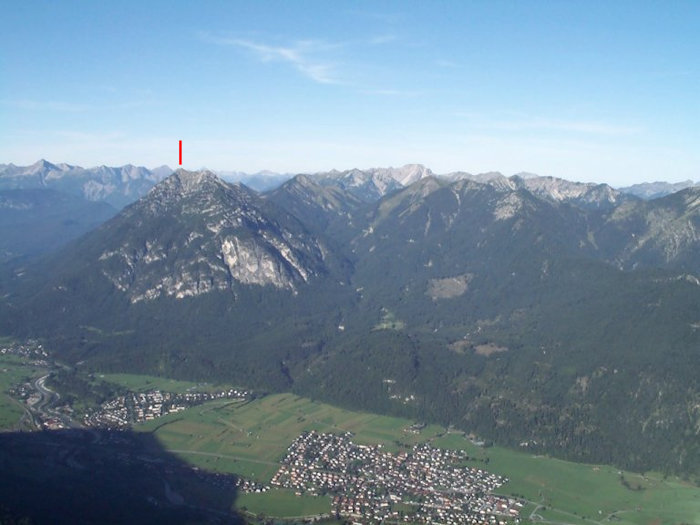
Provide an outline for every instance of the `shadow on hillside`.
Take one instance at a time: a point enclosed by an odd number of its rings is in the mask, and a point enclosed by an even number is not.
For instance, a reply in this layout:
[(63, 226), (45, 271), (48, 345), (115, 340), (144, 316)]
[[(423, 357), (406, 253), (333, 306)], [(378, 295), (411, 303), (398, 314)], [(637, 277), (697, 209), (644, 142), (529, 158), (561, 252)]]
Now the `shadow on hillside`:
[(229, 512), (236, 497), (235, 476), (216, 474), (194, 469), (166, 450), (149, 434), (100, 430), (63, 430), (26, 433), (0, 433), (0, 523), (53, 523), (89, 524), (98, 523), (158, 524), (212, 523), (217, 524), (243, 523), (242, 518)]

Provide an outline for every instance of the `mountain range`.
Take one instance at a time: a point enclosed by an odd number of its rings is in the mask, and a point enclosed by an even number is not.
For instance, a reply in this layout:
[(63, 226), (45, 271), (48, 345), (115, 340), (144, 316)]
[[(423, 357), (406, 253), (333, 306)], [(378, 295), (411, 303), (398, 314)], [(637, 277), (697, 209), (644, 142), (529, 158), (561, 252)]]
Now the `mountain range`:
[(648, 201), (603, 185), (574, 183), (548, 177), (455, 174), (441, 177), (418, 165), (397, 170), (356, 170), (297, 176), (264, 193), (223, 181), (211, 172), (177, 170), (110, 219), (62, 249), (14, 267), (0, 281), (0, 330), (4, 333), (45, 338), (63, 359), (94, 370), (145, 372), (199, 380), (226, 380), (273, 391), (289, 390), (338, 404), (449, 424), (503, 444), (580, 460), (611, 463), (630, 468), (700, 473), (700, 394), (697, 363), (700, 346), (700, 188), (692, 187)]
[[(638, 184), (616, 190), (604, 184), (580, 183), (552, 177), (544, 177), (524, 172), (508, 177), (498, 172), (475, 174), (456, 172), (440, 175), (419, 164), (409, 164), (399, 168), (376, 168), (323, 172), (306, 175), (324, 185), (341, 187), (365, 201), (375, 200), (426, 177), (435, 177), (453, 182), (457, 180), (466, 179), (484, 183), (488, 182), (523, 187), (541, 195), (546, 195), (556, 198), (582, 198), (594, 188), (608, 193), (608, 199), (618, 198), (622, 195), (631, 195), (647, 200), (662, 197), (687, 188), (699, 186), (690, 180), (676, 183), (659, 182)], [(0, 190), (50, 189), (82, 197), (90, 201), (103, 201), (119, 209), (143, 196), (150, 188), (173, 172), (167, 165), (152, 169), (130, 165), (115, 167), (102, 166), (87, 168), (62, 163), (54, 164), (42, 159), (29, 166), (17, 166), (13, 164), (0, 164)], [(259, 192), (271, 191), (292, 178), (293, 174), (283, 174), (267, 171), (250, 174), (236, 171), (221, 171), (216, 174), (227, 182), (239, 182)], [(587, 198), (596, 200), (591, 193)]]
[(173, 172), (166, 165), (150, 170), (146, 168), (129, 165), (118, 167), (101, 166), (88, 169), (63, 163), (55, 165), (43, 159), (30, 166), (16, 166), (12, 164), (0, 164), (0, 190), (15, 189), (50, 189), (82, 197), (90, 201), (103, 201), (118, 209), (142, 196), (155, 184)]
[(653, 199), (665, 196), (687, 188), (700, 186), (700, 183), (694, 183), (691, 179), (676, 183), (670, 183), (661, 181), (640, 183), (627, 187), (620, 188), (620, 191), (631, 194), (644, 199)]

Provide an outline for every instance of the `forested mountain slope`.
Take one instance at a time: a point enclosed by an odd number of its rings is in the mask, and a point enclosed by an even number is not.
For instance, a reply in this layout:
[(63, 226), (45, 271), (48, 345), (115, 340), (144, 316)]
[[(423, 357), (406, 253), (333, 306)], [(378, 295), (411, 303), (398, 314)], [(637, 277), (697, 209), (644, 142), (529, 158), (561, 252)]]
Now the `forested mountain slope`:
[(697, 474), (700, 470), (700, 396), (698, 367), (700, 347), (700, 298), (697, 189), (650, 201), (620, 197), (606, 186), (562, 187), (555, 179), (533, 191), (516, 180), (495, 176), (479, 181), (469, 177), (442, 178), (416, 170), (414, 183), (371, 198), (337, 181), (360, 174), (337, 174), (336, 181), (297, 177), (262, 197), (241, 185), (229, 185), (212, 174), (178, 171), (113, 219), (65, 249), (2, 280), (1, 327), (3, 332), (44, 337), (66, 358), (100, 370), (126, 370), (166, 374), (193, 379), (226, 379), (269, 390), (291, 390), (341, 404), (448, 423), (501, 443), (576, 459)]

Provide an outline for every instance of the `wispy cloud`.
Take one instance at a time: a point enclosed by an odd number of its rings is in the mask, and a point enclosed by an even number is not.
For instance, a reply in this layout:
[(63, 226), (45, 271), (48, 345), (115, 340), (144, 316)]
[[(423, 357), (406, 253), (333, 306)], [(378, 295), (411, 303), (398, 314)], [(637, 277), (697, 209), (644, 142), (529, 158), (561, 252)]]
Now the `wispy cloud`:
[(693, 78), (697, 79), (700, 73), (696, 70), (686, 69), (678, 69), (674, 70), (663, 70), (651, 71), (649, 74), (650, 77), (660, 79), (688, 79)]
[(491, 119), (469, 113), (457, 113), (458, 117), (467, 117), (476, 128), (504, 131), (556, 131), (596, 135), (622, 136), (638, 134), (644, 132), (644, 127), (589, 120), (569, 120), (540, 117), (528, 117), (504, 120)]
[(36, 111), (46, 111), (72, 113), (86, 112), (92, 109), (92, 105), (51, 100), (45, 101), (26, 99), (1, 99), (0, 104), (5, 106), (23, 110)]
[(99, 111), (112, 110), (131, 109), (145, 106), (151, 103), (151, 101), (141, 100), (135, 100), (104, 104), (97, 104), (79, 103), (51, 100), (19, 99), (0, 99), (0, 105), (16, 109), (28, 111), (68, 113), (81, 113)]
[(445, 59), (439, 59), (435, 62), (438, 67), (452, 69), (457, 69), (461, 67), (462, 66), (458, 63), (451, 60)]
[(123, 139), (128, 136), (122, 132), (94, 133), (70, 130), (57, 130), (53, 133), (58, 137), (67, 140), (83, 142), (98, 143), (104, 144), (110, 142)]
[(371, 38), (367, 41), (371, 45), (381, 45), (393, 42), (397, 40), (396, 35), (390, 34), (383, 35), (379, 35)]
[(405, 13), (394, 12), (396, 13), (388, 12), (367, 11), (351, 9), (352, 10), (345, 10), (344, 14), (351, 17), (363, 19), (363, 23), (367, 20), (375, 22), (380, 22), (387, 25), (398, 25), (404, 22), (406, 18)]
[(390, 97), (407, 97), (405, 98), (420, 96), (422, 93), (418, 91), (411, 91), (396, 89), (383, 89), (380, 88), (376, 89), (365, 89), (360, 92), (367, 95), (374, 95)]
[(493, 125), (505, 130), (546, 130), (572, 132), (590, 134), (617, 135), (631, 135), (640, 133), (644, 130), (639, 127), (614, 124), (606, 122), (592, 121), (562, 120), (539, 118), (529, 120), (506, 122), (497, 122)]
[(290, 65), (303, 75), (318, 83), (327, 84), (337, 84), (342, 83), (336, 74), (336, 63), (316, 57), (319, 53), (326, 52), (335, 46), (312, 40), (297, 41), (290, 45), (284, 46), (278, 46), (261, 43), (246, 39), (218, 37), (205, 34), (201, 36), (205, 41), (219, 45), (237, 47), (251, 52), (260, 60), (264, 62), (282, 62)]

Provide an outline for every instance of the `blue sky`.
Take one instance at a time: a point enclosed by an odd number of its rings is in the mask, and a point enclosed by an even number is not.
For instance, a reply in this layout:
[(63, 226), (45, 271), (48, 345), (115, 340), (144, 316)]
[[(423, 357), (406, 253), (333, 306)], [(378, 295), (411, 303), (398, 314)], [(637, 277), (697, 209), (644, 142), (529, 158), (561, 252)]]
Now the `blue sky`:
[(500, 171), (508, 175), (521, 171), (619, 185), (656, 180), (700, 180), (700, 1), (654, 2), (595, 1), (311, 2), (176, 2), (36, 2), (24, 0), (5, 3), (0, 24), (0, 163), (30, 164), (40, 158), (86, 166), (131, 164), (177, 166), (177, 140), (183, 140), (183, 167), (247, 171), (311, 172), (422, 163), (438, 173)]

